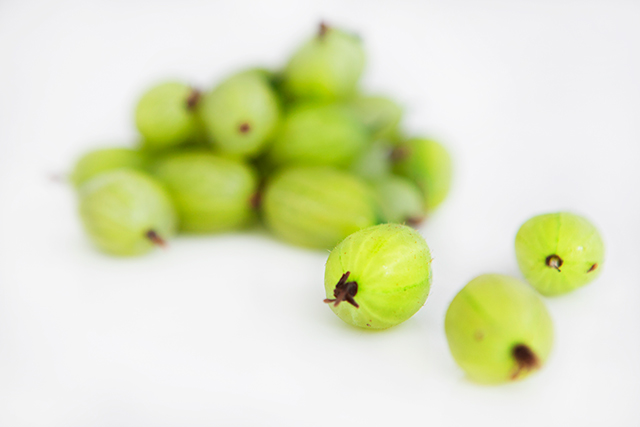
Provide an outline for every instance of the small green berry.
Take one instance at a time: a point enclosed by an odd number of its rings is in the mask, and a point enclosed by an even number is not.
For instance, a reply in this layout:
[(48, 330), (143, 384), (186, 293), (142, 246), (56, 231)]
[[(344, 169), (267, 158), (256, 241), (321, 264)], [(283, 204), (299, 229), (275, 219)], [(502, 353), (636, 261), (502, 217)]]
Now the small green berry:
[(325, 288), (327, 299), (324, 300), (339, 317), (345, 322), (358, 327), (376, 329), (385, 329), (403, 322), (411, 317), (424, 305), (429, 293), (431, 282), (431, 257), (428, 245), (419, 233), (407, 226), (396, 224), (383, 224), (364, 229), (350, 235), (333, 249), (326, 264), (325, 273)]
[(125, 148), (105, 148), (91, 151), (83, 155), (77, 162), (71, 174), (70, 178), (72, 182), (77, 188), (93, 177), (104, 172), (125, 168), (140, 170), (145, 170), (147, 166), (147, 159), (142, 153), (136, 150)]
[(411, 226), (416, 226), (422, 222), (425, 216), (424, 199), (418, 187), (412, 182), (405, 178), (391, 175), (378, 181), (373, 184), (375, 192), (377, 196), (383, 221), (393, 223), (406, 223)]
[(392, 100), (382, 96), (359, 96), (349, 103), (360, 119), (370, 131), (374, 139), (379, 139), (393, 141), (399, 139), (399, 126), (403, 112), (402, 107)]
[(566, 212), (561, 212), (535, 216), (523, 224), (516, 236), (515, 247), (518, 264), (527, 281), (542, 294), (548, 296), (560, 295), (574, 290), (589, 283), (599, 275), (604, 263), (605, 250), (603, 241), (596, 227), (586, 219), (578, 215)]
[(390, 175), (391, 171), (391, 157), (392, 149), (390, 145), (382, 141), (376, 141), (368, 147), (356, 157), (349, 167), (349, 171), (369, 181), (374, 181)]
[(136, 125), (143, 138), (145, 147), (152, 150), (163, 149), (180, 145), (197, 136), (199, 123), (195, 113), (195, 109), (200, 99), (200, 92), (185, 84), (177, 82), (168, 82), (152, 87), (142, 96), (136, 108), (135, 115)]
[(224, 81), (212, 91), (203, 95), (199, 108), (199, 112), (202, 123), (217, 149), (224, 153), (246, 156), (254, 156), (262, 150), (272, 135), (278, 123), (280, 114), (280, 108), (278, 99), (264, 72), (257, 70), (250, 70), (235, 75)]
[(211, 154), (199, 152), (192, 153), (180, 153), (168, 156), (159, 161), (154, 168), (154, 174), (165, 186), (172, 198), (180, 220), (180, 230), (190, 232), (217, 232), (242, 228), (251, 222), (255, 217), (251, 199), (257, 191), (257, 182), (256, 173), (247, 165), (240, 161), (225, 158)]
[(397, 148), (394, 152), (395, 165), (394, 172), (407, 177), (416, 182), (424, 194), (427, 209), (430, 211), (436, 208), (446, 197), (450, 188), (452, 176), (452, 163), (450, 155), (442, 145), (432, 140), (419, 138), (415, 138), (407, 141)]
[(317, 166), (321, 165), (341, 167), (347, 167), (359, 153), (363, 151), (370, 139), (366, 129), (349, 108), (339, 105), (303, 105), (292, 110), (286, 115), (269, 152), (269, 158), (275, 165), (294, 165)]
[(149, 176), (134, 170), (121, 169), (103, 173), (85, 183), (79, 190), (79, 213), (85, 229), (92, 240), (101, 250), (114, 255), (126, 256), (139, 255), (149, 251), (156, 245), (163, 245), (165, 240), (173, 236), (177, 225), (176, 216), (170, 198), (161, 185)]
[(544, 365), (547, 360), (553, 344), (553, 328), (550, 316), (543, 302), (531, 288), (519, 280), (508, 276), (496, 274), (485, 274), (474, 279), (465, 286), (455, 297), (448, 308), (445, 319), (445, 330), (450, 350), (455, 361), (466, 373), (470, 379), (480, 383), (501, 383), (524, 378)]
[(364, 69), (365, 55), (361, 40), (357, 37), (328, 26), (323, 23), (315, 36), (295, 52), (286, 66), (283, 73), (284, 81), (284, 90), (291, 98), (298, 99), (320, 101), (329, 101), (351, 97), (356, 91), (357, 83)]
[(375, 224), (377, 220), (374, 198), (370, 190), (364, 182), (349, 174), (329, 168), (317, 167), (299, 167), (281, 171), (267, 183), (263, 198), (262, 209), (265, 222), (272, 232), (282, 239), (294, 244), (309, 247), (330, 249), (347, 236), (356, 231)]

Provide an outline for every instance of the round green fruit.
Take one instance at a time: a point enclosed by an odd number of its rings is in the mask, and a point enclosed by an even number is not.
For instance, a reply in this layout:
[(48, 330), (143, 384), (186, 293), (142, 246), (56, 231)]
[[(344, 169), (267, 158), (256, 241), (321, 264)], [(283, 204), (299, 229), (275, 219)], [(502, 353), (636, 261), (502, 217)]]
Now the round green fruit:
[(253, 156), (261, 151), (272, 135), (279, 121), (280, 109), (278, 98), (269, 82), (265, 73), (258, 70), (251, 70), (234, 75), (224, 81), (212, 91), (204, 95), (198, 108), (202, 123), (217, 149), (222, 152), (234, 155)]
[(522, 379), (543, 366), (547, 360), (553, 344), (553, 330), (552, 321), (544, 304), (540, 298), (529, 286), (517, 279), (508, 276), (496, 274), (485, 274), (474, 279), (465, 286), (455, 297), (448, 308), (445, 319), (445, 330), (451, 354), (457, 363), (466, 373), (469, 378), (479, 383), (494, 384)]
[(349, 167), (349, 171), (369, 181), (374, 181), (385, 177), (391, 174), (391, 157), (392, 149), (390, 145), (385, 142), (380, 141), (376, 141), (368, 147), (356, 157)]
[(419, 233), (407, 226), (396, 224), (383, 224), (364, 229), (350, 235), (333, 249), (326, 264), (325, 275), (325, 288), (327, 297), (324, 301), (345, 322), (358, 327), (374, 329), (385, 329), (403, 322), (411, 317), (424, 305), (429, 293), (431, 282), (431, 257), (428, 245)]
[(408, 140), (396, 149), (393, 156), (395, 161), (394, 172), (409, 178), (417, 183), (424, 195), (427, 211), (433, 210), (444, 201), (450, 189), (452, 177), (452, 160), (446, 149), (440, 144), (432, 140), (420, 138), (415, 138)]
[(179, 217), (181, 231), (200, 233), (225, 231), (242, 228), (252, 222), (255, 216), (252, 202), (257, 190), (257, 178), (255, 172), (247, 165), (240, 161), (224, 158), (213, 154), (193, 152), (194, 153), (180, 153), (165, 157), (154, 166), (154, 174), (164, 184), (172, 198)]
[(528, 282), (542, 294), (548, 296), (560, 295), (574, 290), (589, 283), (599, 275), (604, 263), (605, 250), (603, 241), (596, 227), (582, 216), (566, 212), (562, 212), (535, 216), (523, 224), (516, 236), (515, 249), (519, 267)]
[(94, 150), (83, 155), (77, 162), (71, 174), (70, 178), (73, 184), (78, 187), (97, 175), (105, 172), (123, 168), (141, 170), (145, 170), (147, 166), (147, 158), (143, 154), (136, 150), (125, 148), (107, 148)]
[(349, 174), (329, 168), (317, 167), (300, 167), (283, 170), (267, 183), (262, 202), (262, 210), (265, 222), (271, 231), (280, 238), (294, 244), (307, 247), (330, 249), (347, 236), (356, 231), (376, 224), (377, 218), (374, 199), (370, 190), (364, 182)]
[(403, 110), (397, 103), (390, 99), (382, 96), (377, 96), (361, 96), (356, 98), (349, 104), (354, 110), (359, 118), (370, 131), (374, 139), (379, 139), (393, 141), (399, 139), (399, 125), (402, 118)]
[(366, 129), (349, 108), (339, 105), (304, 105), (290, 111), (284, 119), (270, 149), (269, 158), (276, 165), (297, 165), (316, 166), (321, 165), (341, 167), (346, 167), (363, 151), (370, 139), (369, 135)]
[(295, 52), (286, 66), (283, 73), (283, 82), (284, 90), (291, 98), (298, 99), (320, 101), (329, 101), (351, 97), (356, 91), (357, 83), (364, 69), (365, 55), (361, 40), (355, 36), (321, 23), (318, 33)]
[(143, 146), (151, 150), (164, 149), (182, 144), (193, 138), (197, 137), (199, 123), (195, 111), (196, 107), (200, 100), (200, 93), (188, 85), (177, 82), (167, 82), (153, 87), (143, 94), (136, 107), (135, 116), (136, 125), (144, 140)]
[(93, 242), (103, 251), (113, 255), (126, 256), (139, 255), (149, 251), (155, 246), (164, 244), (165, 240), (173, 236), (176, 230), (177, 220), (170, 198), (161, 185), (149, 176), (134, 170), (121, 169), (103, 173), (85, 183), (79, 190), (79, 213), (85, 229)]
[(425, 215), (424, 200), (419, 189), (414, 183), (407, 179), (402, 177), (392, 175), (381, 179), (373, 184), (379, 203), (380, 209), (384, 222), (395, 223), (405, 223), (411, 226), (418, 226), (424, 219)]

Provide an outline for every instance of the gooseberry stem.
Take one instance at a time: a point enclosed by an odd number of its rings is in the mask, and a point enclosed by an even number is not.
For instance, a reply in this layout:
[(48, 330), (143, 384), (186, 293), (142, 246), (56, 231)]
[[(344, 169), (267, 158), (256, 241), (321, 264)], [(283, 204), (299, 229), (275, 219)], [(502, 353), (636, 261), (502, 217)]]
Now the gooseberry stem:
[(563, 264), (563, 260), (557, 255), (554, 254), (549, 256), (546, 259), (546, 264), (547, 266), (555, 269), (559, 272), (561, 271), (560, 268)]
[(318, 34), (318, 38), (323, 39), (329, 29), (329, 27), (325, 22), (321, 22), (319, 26)]
[(405, 220), (406, 224), (414, 228), (418, 227), (425, 219), (425, 217), (423, 216), (413, 216), (415, 217), (410, 217)]
[(355, 295), (357, 294), (358, 286), (357, 282), (353, 281), (347, 282), (350, 272), (348, 271), (342, 275), (336, 286), (334, 290), (334, 299), (324, 299), (324, 303), (332, 303), (337, 307), (341, 302), (345, 301), (357, 308), (359, 308), (359, 304), (354, 300)]
[(535, 369), (539, 368), (540, 362), (538, 358), (535, 354), (530, 347), (524, 344), (519, 344), (513, 347), (512, 354), (518, 365), (515, 371), (512, 375), (511, 379), (516, 379), (521, 373)]
[(201, 96), (201, 92), (197, 89), (193, 88), (186, 101), (186, 105), (188, 110), (193, 110), (196, 106), (200, 100)]
[(148, 230), (145, 235), (148, 239), (154, 244), (161, 247), (166, 247), (166, 241), (159, 236), (155, 230)]

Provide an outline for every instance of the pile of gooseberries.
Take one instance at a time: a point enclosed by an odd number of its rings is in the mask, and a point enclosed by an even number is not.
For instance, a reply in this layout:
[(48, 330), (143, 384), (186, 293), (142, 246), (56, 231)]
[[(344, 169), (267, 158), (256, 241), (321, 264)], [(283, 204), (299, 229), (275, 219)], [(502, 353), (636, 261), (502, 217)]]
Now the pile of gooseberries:
[[(358, 83), (364, 69), (365, 57), (361, 38), (321, 23), (318, 32), (301, 46), (281, 70), (254, 68), (237, 72), (206, 91), (175, 80), (151, 86), (141, 97), (135, 109), (135, 123), (141, 137), (136, 148), (104, 148), (88, 152), (77, 161), (70, 178), (78, 193), (80, 217), (88, 236), (99, 250), (115, 256), (138, 256), (164, 244), (177, 233), (217, 233), (243, 229), (261, 223), (279, 239), (302, 247), (331, 249), (325, 272), (326, 303), (342, 321), (366, 329), (386, 329), (409, 319), (425, 304), (431, 287), (431, 250), (414, 227), (445, 200), (451, 184), (452, 160), (444, 146), (430, 138), (406, 136), (400, 126), (403, 113), (401, 106), (389, 97), (364, 93)], [(445, 317), (445, 331), (453, 358), (472, 380), (483, 383), (498, 383), (522, 378), (544, 365), (550, 353), (553, 339), (552, 320), (536, 290), (546, 296), (567, 293), (593, 280), (601, 272), (605, 249), (597, 229), (587, 220), (570, 212), (536, 216), (525, 223), (516, 236), (516, 258), (529, 286), (520, 280), (500, 274), (484, 274), (472, 280), (453, 298)]]

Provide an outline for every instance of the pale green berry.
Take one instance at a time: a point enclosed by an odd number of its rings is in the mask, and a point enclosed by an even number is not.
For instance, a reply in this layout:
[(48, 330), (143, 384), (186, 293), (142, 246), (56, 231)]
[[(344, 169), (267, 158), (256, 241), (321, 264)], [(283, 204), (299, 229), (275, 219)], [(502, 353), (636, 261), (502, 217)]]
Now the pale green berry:
[(388, 176), (391, 172), (391, 157), (392, 149), (390, 145), (383, 141), (376, 141), (359, 154), (353, 161), (349, 167), (349, 171), (369, 181), (374, 181)]
[(541, 293), (548, 296), (559, 295), (572, 291), (592, 281), (599, 275), (604, 263), (605, 250), (603, 241), (596, 227), (582, 216), (566, 212), (560, 212), (535, 216), (523, 224), (517, 234), (515, 242), (516, 257), (521, 271), (529, 283)]
[(348, 104), (352, 107), (360, 119), (370, 131), (374, 139), (380, 139), (393, 141), (399, 139), (399, 126), (403, 112), (402, 107), (392, 100), (386, 97), (373, 95), (374, 96), (358, 96)]
[(452, 356), (471, 380), (481, 383), (493, 384), (522, 379), (543, 366), (547, 360), (553, 344), (553, 327), (551, 318), (544, 304), (535, 291), (519, 280), (508, 276), (497, 274), (485, 274), (474, 279), (465, 286), (455, 297), (448, 308), (445, 319), (445, 331)]
[(430, 139), (414, 138), (408, 140), (396, 149), (393, 156), (395, 161), (394, 172), (412, 179), (419, 187), (424, 194), (427, 211), (431, 211), (444, 201), (450, 189), (452, 177), (452, 160), (447, 150), (439, 143)]
[(152, 150), (163, 149), (179, 145), (197, 137), (199, 124), (195, 109), (200, 99), (200, 93), (188, 85), (178, 82), (167, 82), (153, 87), (143, 94), (136, 107), (135, 116), (136, 125), (143, 138), (145, 147)]
[(156, 245), (163, 245), (165, 240), (173, 236), (177, 226), (177, 218), (169, 196), (161, 185), (152, 178), (143, 173), (133, 170), (122, 169), (97, 175), (79, 188), (79, 213), (85, 229), (96, 246), (109, 254), (124, 256), (139, 255), (149, 251)]
[(411, 317), (424, 305), (429, 293), (431, 282), (431, 257), (429, 248), (423, 237), (410, 227), (397, 224), (383, 224), (364, 229), (350, 235), (333, 249), (327, 261), (325, 271), (325, 288), (327, 299), (324, 300), (342, 320), (352, 325), (364, 328), (385, 329), (403, 322)]
[(418, 187), (411, 181), (405, 178), (391, 175), (376, 182), (373, 185), (379, 204), (382, 218), (385, 222), (396, 223), (405, 223), (412, 226), (417, 226), (423, 221), (425, 214), (424, 199)]
[(251, 223), (255, 216), (252, 202), (257, 190), (257, 174), (247, 165), (240, 161), (221, 157), (209, 153), (193, 152), (191, 153), (180, 153), (168, 156), (159, 161), (154, 168), (154, 174), (165, 186), (172, 198), (180, 220), (180, 227), (182, 231), (199, 233), (224, 231), (242, 228)]
[(295, 52), (286, 66), (283, 73), (283, 84), (285, 93), (295, 99), (327, 101), (347, 98), (355, 94), (358, 81), (364, 69), (365, 55), (361, 40), (355, 36), (321, 23), (318, 33)]
[(304, 105), (291, 110), (285, 117), (276, 136), (269, 152), (269, 158), (275, 165), (323, 165), (341, 167), (347, 167), (359, 153), (363, 151), (370, 139), (366, 129), (351, 110), (344, 106), (331, 104), (329, 105)]
[(351, 233), (377, 223), (377, 214), (373, 195), (365, 183), (350, 174), (324, 167), (297, 167), (283, 170), (267, 182), (262, 203), (262, 210), (265, 222), (271, 231), (280, 238), (294, 244), (309, 247), (330, 249)]
[(91, 151), (83, 155), (77, 162), (69, 178), (75, 186), (78, 187), (90, 179), (97, 175), (105, 172), (123, 168), (141, 170), (145, 170), (147, 166), (147, 158), (140, 151), (126, 148), (106, 148)]
[(279, 101), (264, 72), (257, 70), (250, 70), (235, 75), (225, 80), (212, 91), (203, 95), (202, 99), (198, 108), (202, 123), (217, 149), (222, 152), (234, 155), (253, 156), (260, 152), (271, 137), (278, 124), (280, 113)]

